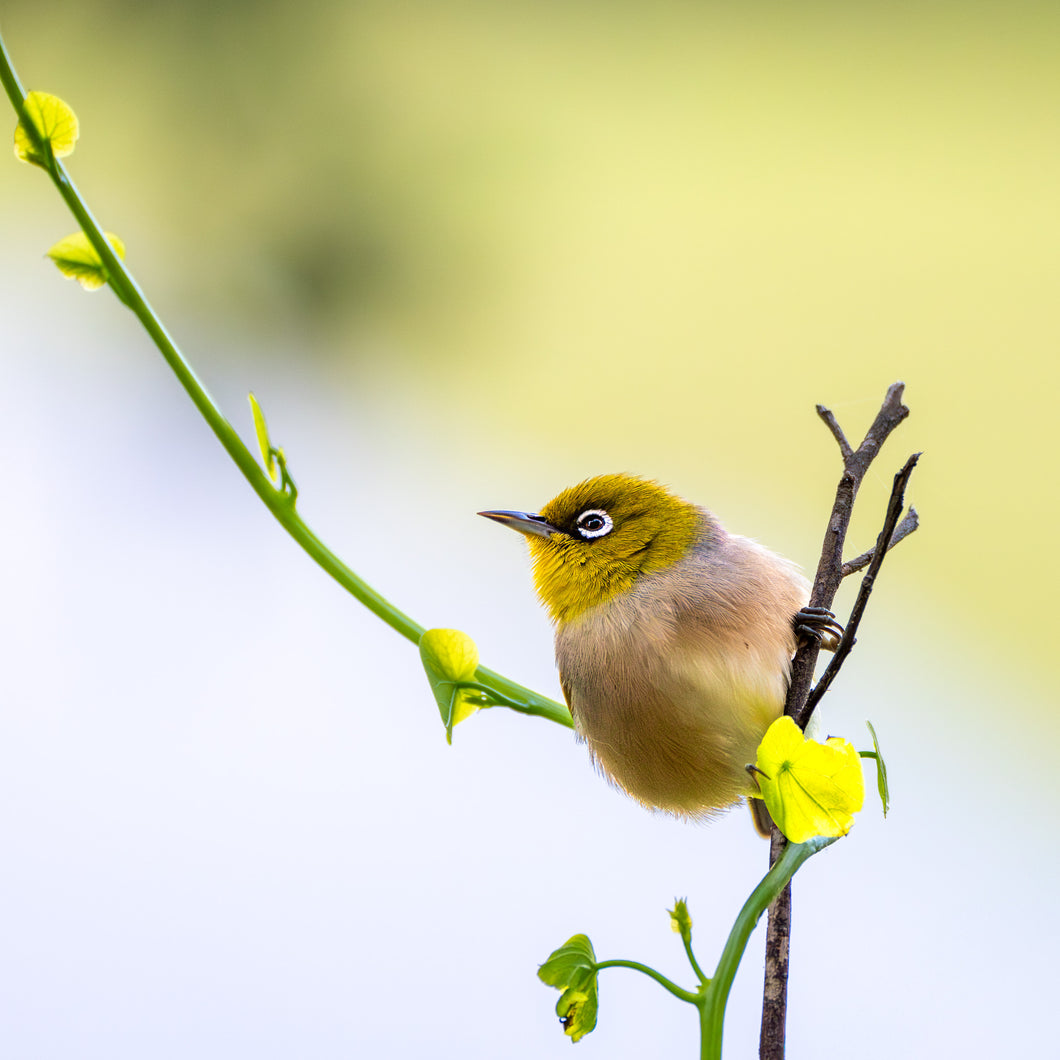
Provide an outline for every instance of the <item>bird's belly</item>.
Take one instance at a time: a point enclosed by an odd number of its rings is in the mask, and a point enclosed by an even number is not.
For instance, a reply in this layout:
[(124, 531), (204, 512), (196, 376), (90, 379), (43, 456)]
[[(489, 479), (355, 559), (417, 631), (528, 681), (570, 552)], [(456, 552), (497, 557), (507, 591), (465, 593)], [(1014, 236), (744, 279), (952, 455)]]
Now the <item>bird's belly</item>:
[(586, 741), (598, 766), (618, 785), (645, 805), (685, 816), (707, 817), (756, 790), (746, 767), (755, 761), (757, 746), (770, 723), (782, 713), (789, 662), (785, 646), (762, 655), (741, 654), (735, 645), (698, 646), (688, 651), (671, 644), (647, 653), (641, 640), (635, 645), (612, 644), (604, 657), (565, 673), (564, 681), (577, 730)]

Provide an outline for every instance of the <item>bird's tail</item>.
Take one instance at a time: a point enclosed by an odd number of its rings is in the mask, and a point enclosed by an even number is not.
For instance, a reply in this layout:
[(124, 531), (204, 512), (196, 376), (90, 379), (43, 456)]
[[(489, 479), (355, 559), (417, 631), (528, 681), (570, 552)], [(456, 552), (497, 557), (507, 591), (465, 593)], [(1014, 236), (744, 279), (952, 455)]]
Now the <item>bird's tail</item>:
[(753, 825), (760, 836), (764, 838), (770, 838), (773, 821), (764, 801), (760, 798), (748, 796), (747, 800), (751, 813)]

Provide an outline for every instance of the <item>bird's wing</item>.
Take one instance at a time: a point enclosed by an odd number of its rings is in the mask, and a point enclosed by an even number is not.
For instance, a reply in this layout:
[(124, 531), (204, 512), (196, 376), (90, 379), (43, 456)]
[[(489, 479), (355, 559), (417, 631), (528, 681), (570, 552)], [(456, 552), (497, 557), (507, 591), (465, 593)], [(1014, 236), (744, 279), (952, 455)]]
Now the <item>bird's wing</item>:
[(559, 675), (561, 689), (563, 693), (565, 701), (569, 709), (571, 706), (571, 698), (572, 700), (570, 683), (566, 678), (562, 670), (560, 670)]

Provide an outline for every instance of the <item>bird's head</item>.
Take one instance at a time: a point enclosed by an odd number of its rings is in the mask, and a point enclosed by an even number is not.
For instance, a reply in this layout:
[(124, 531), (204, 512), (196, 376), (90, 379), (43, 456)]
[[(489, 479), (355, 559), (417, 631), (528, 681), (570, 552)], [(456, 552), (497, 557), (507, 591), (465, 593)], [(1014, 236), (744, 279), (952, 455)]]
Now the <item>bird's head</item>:
[(611, 474), (592, 478), (561, 492), (536, 514), (517, 511), (487, 511), (478, 513), (524, 533), (529, 543), (537, 592), (556, 623), (574, 621), (583, 612), (630, 590), (640, 575), (666, 569), (689, 553), (701, 525), (702, 511), (656, 483), (625, 474)]

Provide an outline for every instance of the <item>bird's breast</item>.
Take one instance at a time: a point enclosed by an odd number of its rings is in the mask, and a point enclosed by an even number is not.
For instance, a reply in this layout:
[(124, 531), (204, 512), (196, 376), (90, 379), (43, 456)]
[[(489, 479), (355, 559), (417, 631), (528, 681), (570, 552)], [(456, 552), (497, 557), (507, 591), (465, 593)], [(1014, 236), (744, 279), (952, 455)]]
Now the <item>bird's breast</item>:
[[(782, 712), (795, 643), (790, 619), (805, 601), (806, 584), (790, 564), (744, 539), (733, 538), (734, 552), (644, 578), (633, 591), (600, 606), (556, 631), (556, 656), (562, 682), (579, 734), (585, 739), (597, 764), (613, 781), (644, 804), (678, 814), (702, 818), (729, 805), (754, 789), (745, 765), (754, 761), (757, 746), (769, 724)], [(711, 561), (721, 559), (724, 577), (717, 577)]]

